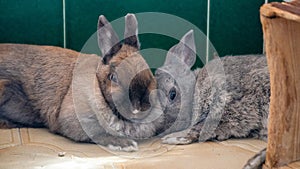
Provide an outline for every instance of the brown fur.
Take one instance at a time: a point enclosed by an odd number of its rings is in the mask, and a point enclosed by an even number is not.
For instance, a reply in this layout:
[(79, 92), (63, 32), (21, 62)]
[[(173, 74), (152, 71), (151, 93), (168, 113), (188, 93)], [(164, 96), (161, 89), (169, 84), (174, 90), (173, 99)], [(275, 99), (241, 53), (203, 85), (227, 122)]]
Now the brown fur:
[[(74, 66), (78, 57), (95, 57), (95, 55), (85, 55), (70, 50), (57, 47), (29, 45), (9, 44), (0, 44), (0, 93), (2, 93), (0, 100), (0, 127), (41, 127), (45, 126), (53, 132), (59, 133), (77, 141), (90, 141), (90, 139), (81, 127), (74, 108), (72, 91), (70, 87), (72, 80)], [(135, 75), (137, 71), (147, 66), (142, 57), (138, 54), (136, 49), (130, 46), (124, 45), (116, 55), (111, 59), (107, 65), (101, 64), (100, 68), (97, 73), (100, 89), (106, 101), (116, 113), (119, 113), (111, 99), (112, 93), (119, 92), (122, 97), (125, 92), (122, 86), (128, 85), (133, 92), (129, 92), (133, 97), (134, 108), (141, 110), (147, 109), (150, 105), (148, 97), (150, 92), (156, 85), (155, 80), (149, 69), (144, 70), (134, 78), (135, 82), (130, 81), (127, 77), (130, 74)], [(107, 76), (115, 69), (119, 69), (119, 64), (122, 71), (118, 70), (119, 79), (123, 84), (119, 86), (112, 85)], [(138, 118), (136, 114), (129, 115), (132, 110), (128, 110), (127, 114), (117, 114), (120, 116), (125, 115), (121, 118)], [(145, 91), (135, 93), (134, 88), (140, 87)], [(155, 134), (154, 127), (151, 127), (150, 135)], [(105, 134), (105, 130), (99, 130), (98, 134)], [(138, 106), (134, 101), (138, 101)]]
[(70, 50), (64, 49), (58, 47), (26, 45), (8, 44), (2, 44), (0, 47), (0, 78), (10, 82), (4, 94), (9, 95), (11, 97), (2, 96), (0, 99), (1, 106), (0, 108), (1, 116), (3, 116), (8, 120), (14, 121), (16, 118), (14, 114), (18, 114), (18, 119), (16, 122), (23, 126), (39, 127), (44, 125), (49, 127), (49, 123), (56, 120), (50, 120), (56, 118), (60, 108), (63, 99), (66, 94), (71, 81), (73, 67), (79, 53)]
[[(125, 29), (125, 37), (131, 37), (122, 43), (118, 42), (118, 38), (109, 23), (103, 15), (99, 17), (98, 26), (98, 42), (102, 53), (104, 53), (104, 57), (79, 53), (75, 51), (64, 49), (59, 47), (15, 44), (0, 44), (0, 127), (47, 127), (51, 131), (65, 136), (77, 141), (93, 142), (107, 146), (111, 149), (117, 150), (132, 151), (137, 150), (137, 143), (130, 139), (123, 137), (147, 138), (155, 134), (157, 128), (161, 128), (163, 124), (163, 116), (154, 122), (146, 123), (136, 123), (136, 120), (141, 120), (148, 117), (152, 109), (150, 103), (149, 98), (151, 91), (156, 87), (156, 82), (148, 66), (143, 58), (138, 52), (139, 44), (137, 35), (131, 33), (137, 33), (137, 22), (134, 14), (128, 14), (125, 18), (126, 22)], [(76, 70), (80, 67), (79, 73), (86, 70), (92, 71), (92, 75), (95, 81), (85, 81), (81, 79), (87, 74), (82, 74), (79, 80), (80, 86), (73, 85), (79, 82)], [(84, 99), (78, 104), (81, 106), (82, 102), (86, 105), (98, 105), (101, 111), (95, 112), (88, 107), (80, 110), (76, 109), (78, 99)], [(90, 86), (86, 89), (93, 89), (96, 98), (91, 99), (90, 95), (84, 95), (84, 86)], [(74, 94), (74, 90), (81, 92), (81, 95)], [(89, 63), (82, 67), (78, 66), (81, 63)]]
[[(57, 47), (28, 45), (10, 44), (0, 44), (0, 79), (2, 79), (0, 85), (0, 93), (9, 94), (4, 92), (5, 85), (7, 91), (10, 89), (17, 89), (23, 92), (22, 98), (24, 102), (24, 107), (3, 107), (5, 96), (1, 96), (1, 112), (11, 111), (15, 112), (19, 111), (17, 116), (30, 116), (32, 120), (22, 120), (23, 117), (16, 122), (23, 126), (37, 127), (44, 125), (47, 127), (56, 126), (56, 121), (61, 108), (61, 104), (65, 98), (69, 89), (71, 83), (74, 66), (79, 53), (70, 50)], [(134, 74), (138, 71), (143, 69), (146, 63), (140, 64), (140, 56), (135, 48), (127, 45), (123, 45), (119, 52), (109, 62), (109, 64), (101, 66), (97, 74), (101, 90), (109, 105), (113, 106), (113, 101), (111, 98), (111, 93), (124, 92), (121, 86), (112, 85), (110, 80), (106, 77), (122, 63), (122, 67), (128, 69), (123, 71), (118, 71), (119, 79), (126, 79), (122, 81), (131, 88), (141, 87), (144, 90), (142, 95), (137, 99), (143, 99), (144, 95), (149, 94), (156, 86), (155, 80), (150, 70), (144, 70), (134, 78), (137, 81), (132, 82), (127, 77), (129, 73)], [(147, 104), (143, 103), (134, 107), (136, 107), (141, 110), (145, 110), (151, 106), (148, 99)], [(16, 121), (8, 112), (3, 115), (9, 120)], [(28, 112), (24, 112), (26, 105), (31, 105), (32, 110), (28, 108)], [(11, 104), (17, 104), (18, 100), (10, 100)], [(132, 95), (137, 95), (134, 90)], [(112, 107), (113, 110), (117, 111), (115, 107)], [(90, 55), (84, 55), (86, 58)], [(17, 110), (10, 110), (12, 109), (19, 109)]]
[[(123, 45), (123, 46), (115, 56), (111, 59), (107, 65), (102, 66), (100, 70), (97, 75), (100, 83), (100, 89), (104, 92), (104, 96), (108, 103), (112, 108), (115, 113), (118, 113), (116, 107), (112, 98), (112, 95), (123, 97), (125, 97), (125, 95), (129, 95), (133, 108), (141, 111), (145, 111), (150, 108), (149, 95), (152, 90), (156, 88), (156, 82), (154, 77), (149, 69), (144, 70), (147, 66), (145, 62), (140, 61), (141, 56), (138, 52), (136, 48), (127, 45)], [(121, 83), (124, 83), (121, 85), (129, 88), (129, 92), (125, 87), (125, 89), (113, 84), (107, 77), (112, 73), (116, 73), (119, 79), (122, 79)], [(143, 114), (142, 117), (138, 117), (142, 114), (135, 115), (131, 113), (124, 113), (123, 115), (121, 111), (121, 116), (125, 118), (141, 118), (145, 116)], [(135, 77), (132, 79), (129, 78), (130, 75)], [(128, 110), (129, 107), (125, 105)]]

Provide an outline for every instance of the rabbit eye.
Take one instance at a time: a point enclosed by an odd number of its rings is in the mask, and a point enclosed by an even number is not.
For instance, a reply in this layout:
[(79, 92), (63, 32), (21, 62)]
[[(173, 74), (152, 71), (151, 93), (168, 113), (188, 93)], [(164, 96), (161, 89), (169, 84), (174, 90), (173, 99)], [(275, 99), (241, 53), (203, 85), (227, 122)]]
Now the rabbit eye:
[(110, 75), (109, 73), (108, 79), (113, 82), (116, 83), (118, 83), (118, 79), (116, 74), (115, 73), (111, 73)]
[(176, 90), (174, 87), (169, 91), (168, 97), (170, 101), (174, 101), (175, 97), (176, 99), (176, 93), (177, 95)]

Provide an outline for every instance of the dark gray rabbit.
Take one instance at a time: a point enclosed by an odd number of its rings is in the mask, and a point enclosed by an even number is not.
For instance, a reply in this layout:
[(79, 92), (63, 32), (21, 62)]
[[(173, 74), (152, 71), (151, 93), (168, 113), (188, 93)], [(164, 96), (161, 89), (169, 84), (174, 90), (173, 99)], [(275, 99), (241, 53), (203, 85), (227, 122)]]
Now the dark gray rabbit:
[[(170, 49), (167, 55), (166, 60), (163, 66), (157, 70), (156, 75), (158, 85), (158, 89), (164, 92), (165, 96), (160, 99), (166, 106), (165, 113), (169, 114), (171, 110), (176, 117), (181, 121), (185, 121), (186, 125), (174, 126), (181, 131), (167, 135), (162, 138), (163, 143), (172, 144), (189, 144), (195, 142), (200, 142), (210, 140), (223, 140), (231, 138), (242, 138), (246, 137), (257, 138), (267, 140), (267, 127), (270, 91), (269, 75), (266, 58), (261, 55), (227, 56), (209, 61), (202, 69), (191, 71), (191, 68), (195, 62), (196, 56), (193, 32), (192, 30), (182, 37), (181, 41)], [(185, 111), (178, 115), (178, 111)], [(194, 76), (196, 78), (189, 78)], [(185, 128), (188, 124), (190, 126)]]

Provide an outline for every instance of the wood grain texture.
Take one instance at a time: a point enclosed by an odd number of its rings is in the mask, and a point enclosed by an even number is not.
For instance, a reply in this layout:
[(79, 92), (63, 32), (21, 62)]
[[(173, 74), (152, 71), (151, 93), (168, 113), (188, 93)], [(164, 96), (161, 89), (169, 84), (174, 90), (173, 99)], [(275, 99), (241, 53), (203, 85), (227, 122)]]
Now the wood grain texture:
[(298, 0), (296, 0), (290, 3), (282, 3), (274, 2), (267, 4), (263, 5), (260, 10), (261, 17), (262, 16), (264, 16), (268, 18), (272, 18), (279, 17), (284, 18), (288, 20), (292, 20), (300, 22), (300, 1)]
[(292, 5), (300, 3), (292, 2), (295, 4), (276, 3), (264, 5), (261, 9), (261, 20), (263, 28), (267, 56), (270, 73), (271, 92), (270, 105), (270, 110), (268, 132), (268, 141), (266, 162), (264, 167), (265, 169), (278, 168), (292, 168), (286, 164), (299, 160), (300, 160), (300, 46), (300, 17), (298, 12), (290, 12), (298, 9)]

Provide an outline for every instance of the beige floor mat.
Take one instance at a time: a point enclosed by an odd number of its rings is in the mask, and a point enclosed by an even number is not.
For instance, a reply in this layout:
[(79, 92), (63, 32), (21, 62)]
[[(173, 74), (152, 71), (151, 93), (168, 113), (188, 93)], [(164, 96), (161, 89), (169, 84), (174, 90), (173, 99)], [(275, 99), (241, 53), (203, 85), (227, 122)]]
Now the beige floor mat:
[(159, 139), (149, 141), (141, 144), (139, 152), (131, 153), (110, 152), (97, 145), (82, 143), (76, 143), (63, 137), (51, 133), (46, 129), (31, 129), (24, 128), (20, 129), (0, 129), (0, 169), (46, 169), (50, 168), (69, 169), (120, 168), (132, 169), (135, 168), (154, 168), (160, 169), (168, 168), (179, 169), (183, 168), (202, 169), (241, 169), (245, 162), (257, 152), (265, 147), (266, 143), (259, 140), (249, 139), (229, 140), (222, 142), (213, 142), (199, 143), (181, 146), (176, 146), (160, 144)]

